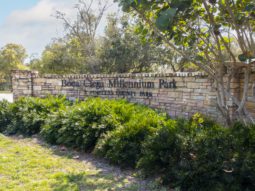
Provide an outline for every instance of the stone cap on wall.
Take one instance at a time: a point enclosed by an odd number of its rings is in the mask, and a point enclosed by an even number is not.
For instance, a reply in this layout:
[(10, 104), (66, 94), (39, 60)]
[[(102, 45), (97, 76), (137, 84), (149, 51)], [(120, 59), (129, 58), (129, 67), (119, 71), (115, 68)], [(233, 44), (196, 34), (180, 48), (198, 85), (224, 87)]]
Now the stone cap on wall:
[(56, 74), (39, 74), (39, 72), (37, 71), (23, 70), (12, 70), (12, 76), (21, 76), (19, 75), (26, 76), (30, 76), (34, 78), (40, 78), (55, 79), (59, 79), (68, 78), (73, 79), (92, 78), (127, 78), (146, 77), (205, 77), (209, 76), (205, 73), (203, 72), (185, 72), (165, 73), (131, 73), (111, 74), (66, 74), (62, 75)]

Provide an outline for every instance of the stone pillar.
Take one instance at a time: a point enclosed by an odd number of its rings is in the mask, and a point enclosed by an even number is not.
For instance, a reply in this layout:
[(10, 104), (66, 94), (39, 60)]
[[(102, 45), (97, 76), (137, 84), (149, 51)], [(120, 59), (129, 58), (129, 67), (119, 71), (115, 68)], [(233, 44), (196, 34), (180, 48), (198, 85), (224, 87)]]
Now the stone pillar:
[(22, 70), (13, 70), (12, 73), (12, 82), (13, 96), (14, 100), (18, 99), (20, 97), (33, 96), (33, 76), (34, 78), (37, 74), (38, 73), (34, 71)]
[[(240, 99), (241, 95), (241, 91), (240, 80), (241, 77), (240, 74), (236, 74), (232, 80), (231, 79), (230, 86), (230, 92), (232, 96), (238, 99)], [(232, 122), (233, 121), (235, 121), (237, 119), (236, 112), (238, 108), (237, 106), (231, 98), (230, 97), (227, 101), (227, 106), (229, 109), (230, 114)], [(227, 77), (225, 79), (227, 82)]]

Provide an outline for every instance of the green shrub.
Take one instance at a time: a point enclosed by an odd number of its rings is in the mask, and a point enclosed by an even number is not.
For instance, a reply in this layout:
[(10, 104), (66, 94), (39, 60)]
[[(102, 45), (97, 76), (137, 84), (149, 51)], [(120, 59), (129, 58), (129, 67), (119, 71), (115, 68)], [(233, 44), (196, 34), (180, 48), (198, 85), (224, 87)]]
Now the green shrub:
[(255, 190), (255, 164), (254, 160), (255, 152), (255, 128), (251, 126), (247, 127), (237, 123), (233, 128), (224, 128), (207, 119), (202, 119), (201, 115), (198, 114), (189, 121), (183, 120), (177, 120), (175, 125), (168, 126), (160, 128), (153, 134), (144, 141), (142, 149), (142, 155), (138, 162), (137, 166), (145, 175), (149, 176), (153, 175), (159, 177), (163, 183), (172, 185), (171, 187), (182, 190)]
[(87, 151), (91, 151), (102, 134), (106, 132), (114, 129), (127, 117), (115, 114), (119, 112), (123, 104), (128, 104), (123, 101), (117, 101), (103, 100), (99, 98), (96, 99), (89, 99), (83, 102), (77, 104), (70, 108), (65, 109), (58, 112), (49, 117), (49, 118), (46, 122), (46, 124), (43, 128), (41, 133), (45, 139), (53, 143), (59, 144), (63, 144), (70, 147), (75, 147)]
[(11, 118), (12, 113), (10, 111), (10, 103), (5, 100), (3, 101), (1, 101), (0, 104), (0, 132), (3, 133), (6, 129), (6, 127), (10, 124), (11, 120), (12, 116)]
[(55, 111), (69, 103), (65, 98), (66, 97), (48, 97), (47, 99), (35, 98), (31, 98), (23, 97), (25, 98), (21, 98), (14, 103), (10, 105), (10, 110), (12, 117), (11, 123), (7, 126), (6, 131), (9, 134), (21, 134), (29, 136), (39, 133), (41, 128), (45, 121), (45, 120), (50, 113)]
[(245, 126), (240, 123), (236, 123), (233, 127), (229, 128), (221, 127), (212, 120), (200, 114), (195, 114), (190, 120), (180, 119), (173, 120), (168, 118), (165, 114), (159, 113), (147, 107), (135, 104), (129, 103), (123, 100), (105, 100), (98, 98), (93, 98), (72, 104), (63, 97), (49, 97), (45, 99), (35, 98), (22, 98), (11, 104), (4, 101), (0, 103), (0, 132), (5, 132), (11, 134), (20, 133), (26, 135), (32, 135), (38, 133), (48, 142), (54, 144), (61, 144), (91, 152), (92, 151), (97, 155), (106, 158), (111, 162), (126, 167), (136, 167), (142, 171), (145, 176), (156, 176), (165, 184), (169, 184), (169, 186), (178, 190), (210, 191), (225, 190), (255, 190), (255, 126)]
[(232, 179), (232, 177), (227, 171), (231, 170), (231, 164), (232, 154), (230, 141), (228, 134), (228, 130), (218, 126), (214, 126), (209, 128), (201, 128), (189, 133), (191, 135), (185, 135), (186, 137), (185, 139), (183, 135), (182, 146), (182, 150), (179, 162), (176, 165), (181, 173), (176, 176), (177, 181), (182, 190), (224, 190), (228, 189), (233, 190), (230, 183)]
[(124, 166), (135, 167), (136, 163), (140, 157), (141, 153), (141, 146), (145, 138), (150, 135), (158, 128), (164, 124), (166, 120), (166, 116), (160, 115), (156, 112), (146, 107), (138, 106), (133, 107), (133, 111), (129, 118), (129, 121), (120, 125), (122, 126), (108, 133), (100, 140), (95, 149), (94, 152), (96, 154), (104, 157), (111, 161), (112, 163), (117, 164)]
[(177, 163), (180, 158), (179, 158), (181, 150), (179, 142), (179, 138), (177, 136), (176, 122), (172, 120), (169, 120), (166, 126), (161, 127), (157, 129), (154, 133), (146, 138), (142, 145), (142, 153), (141, 157), (138, 162), (137, 167), (142, 170), (145, 175), (150, 175), (157, 176), (161, 178), (167, 176), (169, 180), (173, 181), (175, 176), (174, 175), (173, 168)]
[(185, 125), (187, 125), (193, 129), (196, 130), (194, 129), (203, 128), (212, 128), (218, 125), (216, 122), (207, 116), (204, 115), (200, 113), (197, 113), (193, 115), (189, 122), (190, 123)]
[(241, 190), (255, 190), (255, 135), (255, 125), (252, 125), (246, 126), (240, 123), (236, 123), (230, 130), (229, 136), (232, 141), (233, 153), (232, 165), (233, 171), (232, 173), (236, 182)]
[(63, 122), (68, 115), (66, 114), (68, 110), (67, 107), (60, 107), (58, 111), (50, 113), (47, 117), (44, 122), (44, 124), (41, 128), (40, 135), (44, 140), (51, 144), (57, 144), (57, 140), (59, 136), (59, 130), (62, 126)]

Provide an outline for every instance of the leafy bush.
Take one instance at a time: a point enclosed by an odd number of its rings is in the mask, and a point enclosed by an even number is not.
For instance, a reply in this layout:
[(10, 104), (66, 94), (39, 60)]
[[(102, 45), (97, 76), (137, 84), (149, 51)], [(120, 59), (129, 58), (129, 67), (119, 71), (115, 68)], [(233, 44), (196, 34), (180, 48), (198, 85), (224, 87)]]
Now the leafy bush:
[(68, 110), (67, 107), (61, 107), (63, 108), (59, 108), (59, 110), (48, 115), (44, 122), (44, 125), (41, 127), (40, 136), (49, 143), (52, 144), (57, 144), (57, 140), (59, 136), (59, 130), (62, 126), (63, 122), (68, 115), (66, 114)]
[(229, 136), (232, 142), (233, 152), (232, 167), (233, 171), (232, 174), (235, 180), (235, 183), (239, 186), (240, 190), (255, 190), (255, 181), (254, 183), (255, 177), (255, 125), (245, 126), (244, 125), (240, 123), (236, 123), (232, 128), (230, 128)]
[(10, 103), (5, 100), (3, 101), (1, 101), (0, 104), (0, 132), (4, 132), (8, 124), (9, 126), (11, 119), (11, 115), (12, 113), (10, 111), (9, 106), (10, 108)]
[(132, 107), (132, 113), (130, 114), (129, 121), (122, 123), (120, 128), (115, 129), (115, 130), (108, 133), (100, 140), (95, 149), (94, 153), (100, 156), (102, 156), (108, 159), (113, 163), (118, 164), (123, 166), (127, 166), (134, 167), (136, 163), (140, 157), (141, 153), (141, 147), (142, 143), (146, 137), (152, 134), (158, 128), (166, 123), (166, 116), (160, 115), (156, 112), (146, 107), (138, 106), (137, 105)]
[(173, 120), (168, 118), (166, 114), (159, 113), (147, 107), (135, 104), (129, 103), (123, 100), (105, 100), (98, 98), (93, 98), (80, 102), (76, 102), (72, 104), (63, 97), (48, 97), (47, 99), (33, 98), (22, 98), (14, 103), (0, 102), (0, 132), (6, 132), (10, 134), (20, 133), (26, 135), (32, 135), (39, 132), (42, 137), (48, 142), (54, 144), (61, 144), (91, 152), (107, 159), (111, 162), (126, 167), (135, 167), (139, 169), (147, 176), (157, 176), (163, 183), (179, 190), (234, 190), (255, 190), (255, 126), (245, 126), (240, 123), (236, 123), (232, 128), (225, 128), (217, 124), (212, 120), (200, 114), (195, 114), (190, 120), (180, 119)]
[(42, 130), (41, 134), (47, 139), (58, 144), (64, 144), (71, 147), (74, 147), (88, 151), (93, 149), (97, 141), (101, 134), (113, 129), (119, 125), (118, 118), (114, 112), (113, 108), (122, 102), (115, 102), (106, 100), (102, 100), (98, 98), (99, 99), (88, 99), (87, 101), (77, 104), (71, 108), (66, 109), (62, 110), (50, 117), (45, 126)]
[[(228, 182), (232, 180), (227, 172), (231, 169), (230, 161), (232, 157), (232, 153), (230, 149), (230, 141), (228, 137), (228, 130), (218, 126), (214, 126), (210, 128), (204, 128), (196, 129), (195, 134), (190, 133), (188, 137), (183, 139), (181, 159), (177, 165), (177, 166), (182, 168), (181, 172), (183, 172), (181, 175), (176, 177), (178, 181), (182, 190), (188, 189), (195, 190), (223, 190), (231, 188), (231, 184)], [(183, 159), (186, 163), (186, 165), (182, 167)], [(188, 161), (185, 159), (189, 159)]]
[(39, 133), (40, 131), (41, 126), (44, 124), (45, 120), (49, 114), (49, 113), (53, 112), (57, 110), (61, 107), (67, 104), (69, 104), (65, 97), (48, 97), (47, 99), (33, 98), (27, 98), (23, 97), (25, 98), (21, 98), (14, 103), (10, 105), (10, 110), (12, 119), (9, 125), (7, 125), (6, 129), (6, 133), (11, 134), (21, 134), (30, 136), (31, 135)]
[(153, 175), (159, 177), (163, 183), (168, 184), (180, 190), (254, 190), (255, 186), (254, 182), (255, 174), (254, 150), (255, 146), (255, 128), (251, 126), (247, 127), (237, 123), (233, 128), (224, 128), (214, 123), (209, 119), (203, 119), (202, 115), (196, 114), (190, 121), (182, 120), (177, 120), (175, 125), (159, 128), (153, 135), (148, 137), (143, 143), (142, 154), (137, 166), (146, 175)]
[(143, 173), (147, 175), (155, 175), (159, 176), (163, 175), (164, 177), (167, 173), (167, 177), (173, 180), (174, 176), (169, 174), (173, 173), (173, 166), (178, 162), (180, 154), (180, 149), (178, 141), (179, 140), (177, 136), (176, 122), (169, 120), (167, 125), (159, 128), (151, 135), (146, 138), (142, 145), (142, 153), (141, 157), (138, 162), (137, 167), (143, 170)]

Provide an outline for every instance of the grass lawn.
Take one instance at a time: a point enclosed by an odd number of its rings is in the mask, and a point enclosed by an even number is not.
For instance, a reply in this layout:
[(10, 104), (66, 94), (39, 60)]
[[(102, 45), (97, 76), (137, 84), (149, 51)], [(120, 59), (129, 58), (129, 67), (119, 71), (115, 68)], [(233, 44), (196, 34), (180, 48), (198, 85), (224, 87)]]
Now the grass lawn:
[[(124, 190), (142, 190), (146, 191), (153, 190), (167, 190), (162, 188), (158, 188), (153, 182), (149, 181), (141, 180), (133, 176), (132, 172), (128, 171), (122, 171), (116, 167), (111, 166), (103, 161), (99, 161), (91, 156), (70, 151), (62, 151), (57, 147), (50, 147), (46, 145), (38, 144), (38, 139), (22, 139), (6, 137), (0, 134), (0, 191), (47, 191), (49, 190), (62, 191), (85, 190), (83, 191)], [(73, 159), (73, 157), (78, 154), (79, 154), (79, 159)]]

